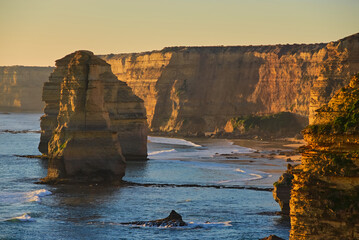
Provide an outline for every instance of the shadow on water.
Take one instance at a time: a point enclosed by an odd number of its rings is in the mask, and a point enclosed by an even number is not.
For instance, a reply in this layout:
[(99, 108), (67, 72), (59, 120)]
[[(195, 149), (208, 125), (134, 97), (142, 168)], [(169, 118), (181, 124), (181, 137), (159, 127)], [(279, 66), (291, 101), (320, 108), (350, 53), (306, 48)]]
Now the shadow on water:
[(127, 161), (126, 164), (126, 172), (125, 176), (129, 176), (140, 177), (146, 175), (148, 163), (148, 161)]
[(267, 216), (275, 216), (277, 217), (273, 218), (274, 224), (280, 227), (286, 227), (290, 228), (291, 224), (290, 223), (290, 216), (288, 215), (283, 214), (279, 211), (280, 212), (277, 211), (273, 212), (261, 212), (257, 213), (258, 215)]
[(45, 170), (47, 173), (48, 165), (48, 159), (40, 159), (38, 160), (40, 167), (41, 165), (41, 168)]
[[(63, 222), (70, 222), (82, 225), (89, 221), (92, 221), (96, 219), (106, 218), (110, 211), (109, 207), (114, 198), (121, 196), (121, 186), (91, 185), (73, 185), (67, 184), (65, 185), (56, 185), (52, 190), (53, 195), (44, 202), (45, 205), (49, 206), (53, 209), (57, 209), (56, 211), (57, 215), (51, 216), (52, 220)], [(73, 235), (76, 235), (77, 228), (67, 227), (65, 231), (74, 231)], [(61, 228), (61, 224), (56, 226)]]

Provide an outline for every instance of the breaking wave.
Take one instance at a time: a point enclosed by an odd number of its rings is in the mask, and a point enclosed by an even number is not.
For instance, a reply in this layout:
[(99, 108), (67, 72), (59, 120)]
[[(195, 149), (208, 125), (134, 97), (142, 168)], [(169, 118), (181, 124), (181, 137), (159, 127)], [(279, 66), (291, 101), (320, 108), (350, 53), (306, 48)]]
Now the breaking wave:
[(26, 213), (20, 216), (14, 217), (10, 219), (5, 220), (5, 221), (16, 222), (32, 222), (37, 221), (31, 217), (31, 216)]
[(41, 202), (41, 198), (52, 194), (51, 192), (45, 189), (41, 189), (37, 190), (28, 192), (20, 192), (0, 193), (0, 203), (5, 204), (11, 204), (29, 202)]
[(193, 147), (202, 147), (202, 146), (186, 140), (177, 138), (158, 137), (149, 136), (148, 135), (148, 140), (153, 143), (169, 144), (174, 145), (190, 146)]
[(147, 154), (150, 156), (157, 155), (163, 153), (165, 153), (178, 152), (174, 149), (170, 149), (166, 150), (154, 151)]

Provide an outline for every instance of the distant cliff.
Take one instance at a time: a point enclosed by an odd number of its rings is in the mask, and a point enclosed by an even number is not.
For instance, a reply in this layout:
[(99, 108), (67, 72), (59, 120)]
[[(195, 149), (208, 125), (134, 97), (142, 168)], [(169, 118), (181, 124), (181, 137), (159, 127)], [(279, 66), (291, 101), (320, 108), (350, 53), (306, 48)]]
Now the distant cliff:
[(226, 123), (233, 118), (246, 115), (259, 115), (283, 112), (289, 112), (312, 117), (314, 110), (328, 101), (338, 89), (344, 85), (349, 74), (359, 70), (359, 33), (338, 41), (325, 44), (304, 44), (265, 46), (209, 47), (180, 47), (166, 48), (160, 51), (134, 54), (113, 54), (100, 56), (110, 64), (113, 72), (120, 80), (124, 81), (133, 89), (134, 93), (144, 100), (150, 129), (155, 132), (171, 132), (191, 135), (200, 133), (224, 131)]
[(0, 111), (20, 112), (24, 111), (37, 112), (41, 112), (44, 105), (41, 100), (42, 90), (42, 86), (45, 81), (47, 81), (50, 74), (54, 68), (52, 67), (36, 67), (14, 66), (9, 67), (0, 67)]
[(290, 239), (297, 240), (307, 239), (316, 240), (324, 239), (339, 240), (345, 239), (350, 240), (359, 239), (359, 73), (351, 79), (348, 86), (342, 88), (328, 103), (317, 110), (313, 123), (304, 130), (304, 137), (308, 144), (303, 150), (302, 164), (291, 171), (294, 176), (290, 203), (291, 227)]
[[(312, 121), (314, 110), (327, 103), (337, 90), (346, 84), (349, 75), (359, 71), (359, 33), (330, 43), (258, 46), (210, 47), (173, 47), (151, 52), (124, 54), (113, 54), (99, 56), (110, 64), (113, 72), (119, 80), (126, 82), (133, 90), (136, 95), (143, 99), (147, 112), (147, 120), (151, 131), (187, 135), (202, 135), (206, 133), (217, 133), (226, 132), (225, 128), (228, 122), (235, 118), (256, 115), (276, 114), (282, 112), (288, 112), (307, 117)], [(29, 95), (34, 97), (28, 101), (22, 101), (23, 106), (27, 105), (26, 109), (30, 108), (41, 110), (40, 94), (43, 80), (35, 75), (26, 82), (31, 85), (31, 89), (27, 90), (20, 84), (15, 84), (14, 91), (9, 88), (9, 80), (0, 79), (0, 92), (6, 92), (7, 95), (0, 95), (1, 102), (0, 106), (11, 106), (19, 105), (19, 101)], [(49, 75), (50, 67), (48, 72), (44, 70), (42, 75)], [(15, 91), (16, 87), (23, 91)], [(0, 107), (0, 112), (5, 110)]]

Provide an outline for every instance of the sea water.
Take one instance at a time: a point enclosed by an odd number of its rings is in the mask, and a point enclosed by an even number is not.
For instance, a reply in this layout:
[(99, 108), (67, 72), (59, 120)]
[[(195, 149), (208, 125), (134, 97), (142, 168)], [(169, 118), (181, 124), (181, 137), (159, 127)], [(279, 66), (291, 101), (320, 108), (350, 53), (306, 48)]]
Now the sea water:
[[(270, 187), (279, 174), (272, 174), (267, 169), (279, 171), (285, 169), (285, 164), (271, 161), (268, 165), (265, 159), (255, 162), (242, 159), (238, 161), (230, 161), (222, 154), (241, 153), (248, 153), (254, 150), (233, 145), (230, 141), (222, 139), (181, 139), (149, 136), (148, 149), (149, 161), (145, 162), (128, 163), (124, 180), (141, 184), (118, 187), (105, 186), (56, 186), (35, 184), (38, 180), (46, 175), (47, 162), (40, 159), (20, 157), (16, 155), (39, 155), (37, 148), (39, 141), (39, 114), (0, 114), (0, 239), (257, 239), (273, 234), (288, 239), (290, 226), (287, 218), (275, 214), (280, 209), (269, 191), (258, 191), (245, 189), (225, 188), (240, 186), (244, 187), (253, 186), (264, 188)], [(189, 225), (185, 227), (166, 228), (162, 227), (138, 227), (121, 225), (122, 222), (159, 219), (167, 216), (172, 210), (176, 210)], [(218, 186), (216, 188), (205, 186)]]

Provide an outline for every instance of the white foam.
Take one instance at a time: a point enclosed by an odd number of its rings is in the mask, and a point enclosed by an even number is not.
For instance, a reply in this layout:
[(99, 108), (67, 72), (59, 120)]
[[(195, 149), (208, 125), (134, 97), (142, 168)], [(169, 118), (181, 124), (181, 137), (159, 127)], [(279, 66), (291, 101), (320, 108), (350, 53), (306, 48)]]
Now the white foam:
[(4, 193), (0, 193), (0, 203), (11, 204), (29, 202), (41, 202), (41, 198), (52, 194), (51, 192), (45, 189), (41, 189), (37, 190), (28, 192), (22, 192)]
[[(239, 168), (235, 168), (234, 171), (239, 173), (240, 175), (241, 173), (241, 177), (239, 178), (224, 180), (216, 182), (217, 184), (234, 183), (239, 183), (243, 184), (244, 182), (257, 180), (262, 179), (269, 176), (270, 175), (264, 172), (250, 170), (246, 169), (244, 170)], [(245, 176), (247, 177), (242, 177)]]
[(34, 202), (32, 201), (39, 202), (41, 201), (40, 197), (42, 197), (47, 196), (52, 194), (51, 192), (45, 189), (39, 189), (41, 190), (36, 190), (25, 194), (25, 198), (26, 197), (28, 202)]
[(9, 219), (5, 220), (8, 221), (13, 221), (28, 222), (32, 222), (37, 221), (31, 217), (31, 216), (26, 213), (22, 214), (24, 215), (19, 216)]
[(217, 228), (228, 227), (232, 226), (231, 223), (231, 221), (227, 221), (223, 222), (189, 222), (187, 228)]
[[(246, 150), (247, 148), (250, 152), (254, 152), (258, 150), (255, 149), (246, 147)], [(237, 146), (239, 145), (234, 144), (234, 142), (227, 139), (226, 140), (232, 145)], [(244, 148), (243, 146), (242, 148)]]
[(255, 177), (250, 180), (256, 180), (264, 178), (262, 175), (258, 174), (251, 173), (248, 175)]
[(185, 226), (176, 226), (164, 224), (159, 226), (153, 225), (146, 223), (139, 225), (138, 225), (133, 224), (127, 225), (132, 227), (149, 228), (154, 228), (152, 227), (159, 228), (182, 228), (186, 229), (203, 228), (216, 228), (231, 227), (231, 221), (226, 221), (224, 222), (190, 222), (186, 223), (189, 225)]
[(148, 140), (153, 143), (169, 144), (174, 145), (179, 145), (195, 147), (201, 147), (201, 145), (196, 144), (192, 142), (182, 139), (176, 138), (158, 137), (148, 136)]
[(154, 151), (147, 154), (150, 156), (156, 155), (164, 153), (178, 152), (174, 149), (170, 149), (166, 150)]

